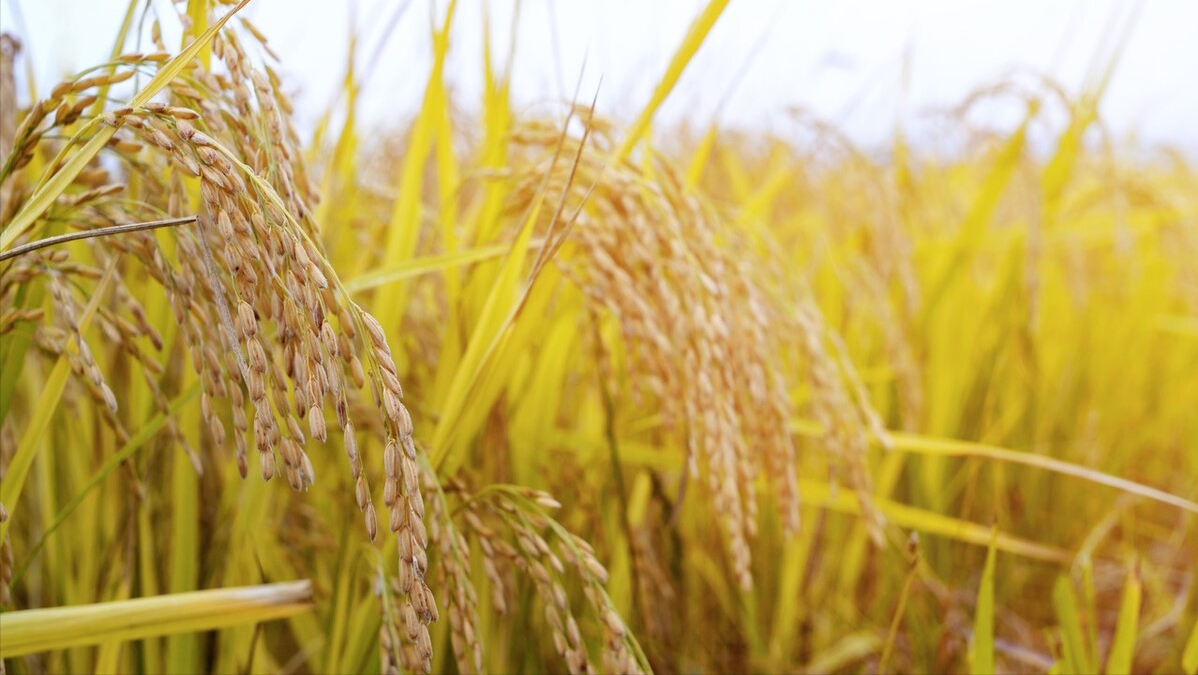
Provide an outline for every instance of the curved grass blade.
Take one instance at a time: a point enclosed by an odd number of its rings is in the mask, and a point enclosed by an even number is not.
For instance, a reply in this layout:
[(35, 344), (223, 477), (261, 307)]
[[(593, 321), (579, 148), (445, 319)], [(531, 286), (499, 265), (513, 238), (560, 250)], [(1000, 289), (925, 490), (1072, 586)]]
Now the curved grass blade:
[[(1066, 565), (1072, 563), (1073, 557), (1069, 551), (1059, 548), (1022, 539), (978, 524), (884, 499), (874, 497), (875, 505), (888, 521), (898, 526), (981, 546), (993, 545), (996, 550), (1029, 558)], [(860, 516), (860, 503), (851, 491), (834, 489), (826, 483), (800, 479), (799, 485), (805, 504)]]
[(874, 630), (861, 630), (845, 636), (829, 648), (820, 652), (812, 661), (806, 664), (801, 672), (814, 673), (827, 673), (851, 670), (847, 667), (864, 660), (879, 650), (882, 640)]
[[(1065, 461), (1040, 455), (980, 443), (891, 431), (889, 435), (895, 450), (930, 456), (969, 457), (995, 460), (1037, 468), (1115, 488), (1130, 494), (1154, 500), (1198, 515), (1198, 504), (1182, 497), (1126, 479)], [(808, 420), (792, 420), (790, 427), (792, 433), (815, 438), (822, 437), (825, 433), (819, 425)]]

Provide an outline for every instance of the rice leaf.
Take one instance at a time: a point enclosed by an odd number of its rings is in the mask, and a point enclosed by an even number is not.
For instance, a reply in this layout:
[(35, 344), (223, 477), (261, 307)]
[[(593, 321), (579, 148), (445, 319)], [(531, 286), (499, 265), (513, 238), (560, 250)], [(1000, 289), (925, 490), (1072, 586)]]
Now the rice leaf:
[[(111, 50), (110, 55), (111, 64), (104, 71), (110, 74), (115, 72), (117, 59), (121, 54), (130, 33), (137, 8), (140, 4), (138, 0), (129, 0), (126, 11)], [(97, 91), (97, 99), (91, 109), (91, 115), (97, 115), (102, 112), (111, 86), (105, 83)]]
[(694, 190), (698, 185), (705, 168), (709, 163), (718, 133), (718, 125), (714, 123), (707, 130), (692, 156), (686, 172), (685, 183), (688, 190)]
[[(928, 456), (971, 457), (988, 459), (1033, 467), (1115, 488), (1130, 494), (1154, 500), (1198, 515), (1198, 503), (1133, 481), (1048, 456), (1018, 451), (980, 443), (903, 432), (891, 431), (889, 435), (894, 449)], [(818, 425), (806, 420), (793, 420), (790, 425), (792, 432), (810, 437), (823, 437), (824, 431)]]
[[(559, 136), (549, 171), (541, 182), (532, 203), (528, 208), (518, 234), (501, 266), (495, 282), (489, 292), (481, 315), (460, 362), (443, 405), (444, 409), (435, 429), (431, 462), (451, 475), (461, 457), (446, 466), (441, 466), (450, 454), (450, 434), (460, 433), (462, 427), (459, 418), (472, 388), (485, 374), (488, 365), (510, 335), (510, 329), (528, 298), (551, 243), (548, 239), (540, 252), (522, 291), (516, 296), (519, 275), (523, 270), (533, 232), (547, 195), (548, 181), (559, 158), (566, 138), (568, 119)], [(556, 226), (573, 180), (573, 169), (550, 225), (550, 232)], [(585, 132), (573, 161), (576, 168), (585, 144)], [(595, 109), (592, 101), (591, 115)]]
[(1196, 620), (1190, 634), (1184, 649), (1182, 659), (1182, 668), (1186, 675), (1195, 675), (1198, 671), (1198, 620)]
[[(350, 292), (360, 292), (380, 287), (389, 284), (427, 274), (498, 258), (509, 252), (512, 247), (508, 244), (495, 244), (462, 251), (414, 258), (395, 264), (377, 267), (370, 272), (345, 283), (346, 290)], [(530, 249), (544, 245), (544, 238), (530, 238), (526, 245)]]
[(997, 527), (994, 527), (991, 542), (987, 555), (979, 588), (972, 634), (969, 645), (969, 654), (970, 672), (974, 675), (986, 675), (995, 673), (995, 637), (994, 633), (995, 611), (995, 579)]
[(948, 290), (981, 242), (1001, 199), (1014, 175), (1025, 149), (1029, 128), (1041, 108), (1039, 101), (1033, 101), (1028, 104), (1021, 126), (1005, 142), (990, 168), (958, 232), (952, 251), (928, 294), (928, 299), (924, 309), (923, 322), (927, 326)]
[(1138, 562), (1131, 571), (1125, 584), (1114, 636), (1105, 669), (1106, 675), (1123, 675), (1131, 673), (1137, 635), (1142, 596), (1142, 585)]
[[(1073, 558), (1069, 551), (1030, 541), (981, 525), (911, 506), (875, 497), (874, 504), (888, 522), (898, 526), (979, 546), (993, 546), (996, 550), (1029, 558), (1069, 565)], [(799, 485), (805, 504), (857, 515), (861, 513), (860, 502), (848, 490), (836, 490), (828, 483), (800, 479)]]
[(291, 616), (312, 610), (312, 584), (307, 580), (245, 587), (190, 592), (87, 605), (8, 612), (0, 615), (0, 631), (5, 637), (0, 643), (0, 657), (7, 658), (45, 651), (170, 635), (201, 632), (223, 627), (257, 623)]
[(664, 75), (656, 87), (650, 100), (640, 114), (626, 136), (622, 144), (615, 154), (616, 161), (620, 162), (628, 159), (636, 145), (643, 139), (658, 109), (672, 91), (685, 69), (728, 4), (728, 0), (709, 0), (703, 11), (695, 18), (682, 42), (676, 50)]
[[(200, 580), (199, 564), (200, 550), (200, 513), (199, 480), (191, 463), (179, 454), (175, 454), (170, 473), (171, 488), (169, 497), (173, 515), (169, 552), (169, 592), (176, 594), (192, 591), (199, 588)], [(196, 637), (188, 632), (181, 632), (167, 639), (167, 668), (172, 673), (189, 673), (198, 671), (200, 654)], [(194, 428), (199, 426), (198, 412), (193, 406), (182, 413), (181, 426)]]
[(881, 640), (875, 631), (869, 630), (862, 630), (847, 635), (828, 648), (822, 651), (818, 657), (805, 666), (804, 672), (815, 673), (828, 673), (841, 671), (877, 652), (881, 644)]
[[(436, 119), (445, 114), (443, 109), (447, 103), (444, 93), (443, 71), (449, 47), (449, 38), (457, 4), (456, 0), (450, 0), (443, 23), (433, 36), (433, 65), (427, 82), (421, 107), (413, 126), (400, 177), (396, 196), (390, 220), (386, 226), (384, 250), (387, 261), (404, 261), (413, 257), (421, 228), (422, 194), (427, 158), (434, 146)], [(376, 317), (385, 330), (393, 330), (406, 303), (406, 288), (400, 287), (389, 301), (378, 306)], [(368, 262), (368, 256), (358, 256), (361, 262)]]
[(1063, 673), (1091, 673), (1095, 671), (1084, 641), (1076, 595), (1073, 589), (1072, 583), (1067, 575), (1062, 575), (1055, 581), (1052, 598), (1054, 609), (1060, 626), (1064, 656), (1064, 660), (1059, 664)]

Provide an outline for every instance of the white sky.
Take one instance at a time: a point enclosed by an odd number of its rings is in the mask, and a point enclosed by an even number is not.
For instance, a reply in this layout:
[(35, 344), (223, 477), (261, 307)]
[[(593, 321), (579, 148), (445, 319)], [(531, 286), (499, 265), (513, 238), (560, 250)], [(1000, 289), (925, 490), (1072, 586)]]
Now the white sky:
[[(705, 126), (717, 112), (724, 123), (787, 132), (787, 109), (798, 105), (834, 122), (866, 147), (885, 141), (900, 118), (912, 129), (928, 121), (930, 112), (957, 104), (970, 92), (1018, 67), (1050, 75), (1076, 94), (1086, 81), (1087, 71), (1112, 40), (1103, 35), (1112, 18), (1128, 17), (1138, 5), (1110, 0), (920, 1), (733, 0), (660, 114), (665, 121), (688, 119)], [(522, 111), (559, 111), (553, 103), (570, 94), (586, 60), (582, 98), (589, 100), (601, 75), (600, 112), (626, 118), (639, 111), (704, 0), (522, 0), (512, 87)], [(1102, 115), (1117, 136), (1198, 149), (1198, 1), (1147, 0), (1139, 4), (1136, 23), (1102, 107)], [(245, 12), (268, 35), (297, 94), (303, 120), (311, 121), (329, 104), (343, 77), (352, 13), (359, 31), (360, 62), (371, 59), (393, 15), (406, 0), (360, 0), (336, 4), (327, 0), (254, 0)], [(17, 5), (28, 32), (25, 40), (43, 88), (67, 73), (105, 59), (127, 0), (0, 0), (0, 26), (14, 32)], [(364, 88), (362, 113), (365, 123), (385, 125), (412, 112), (420, 99), (430, 63), (429, 16), (443, 14), (445, 0), (411, 0), (383, 47), (377, 70)], [(482, 77), (481, 60), (484, 3), (489, 8), (495, 52), (503, 55), (509, 43), (513, 1), (459, 0), (447, 74), (463, 106), (476, 109)], [(904, 61), (909, 62), (909, 79), (903, 86)], [(152, 0), (168, 12), (166, 0)]]

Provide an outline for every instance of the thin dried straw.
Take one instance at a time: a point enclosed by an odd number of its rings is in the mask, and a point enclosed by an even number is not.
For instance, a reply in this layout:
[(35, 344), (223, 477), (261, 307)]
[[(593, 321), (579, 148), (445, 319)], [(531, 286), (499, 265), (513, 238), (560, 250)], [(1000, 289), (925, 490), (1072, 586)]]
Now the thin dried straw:
[(0, 263), (33, 251), (73, 241), (91, 238), (170, 227), (194, 223), (198, 220), (195, 215), (183, 217), (98, 228), (41, 239), (18, 246), (0, 254)]

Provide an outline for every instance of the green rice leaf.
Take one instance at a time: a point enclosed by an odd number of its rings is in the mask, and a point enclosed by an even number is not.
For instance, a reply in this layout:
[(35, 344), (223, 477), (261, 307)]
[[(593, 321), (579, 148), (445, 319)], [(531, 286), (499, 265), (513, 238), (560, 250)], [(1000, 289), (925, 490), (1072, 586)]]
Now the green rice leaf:
[(986, 675), (995, 673), (995, 639), (994, 632), (995, 610), (995, 577), (997, 528), (994, 528), (991, 543), (988, 551), (979, 589), (972, 635), (969, 647), (970, 672), (974, 675)]
[(1052, 598), (1055, 612), (1060, 626), (1064, 659), (1060, 665), (1062, 673), (1087, 673), (1096, 672), (1087, 650), (1083, 635), (1076, 595), (1068, 575), (1062, 575), (1057, 580), (1054, 586)]
[(1114, 636), (1105, 671), (1109, 675), (1125, 675), (1131, 673), (1135, 645), (1138, 633), (1138, 625), (1142, 596), (1142, 583), (1137, 562), (1129, 574), (1124, 590)]

